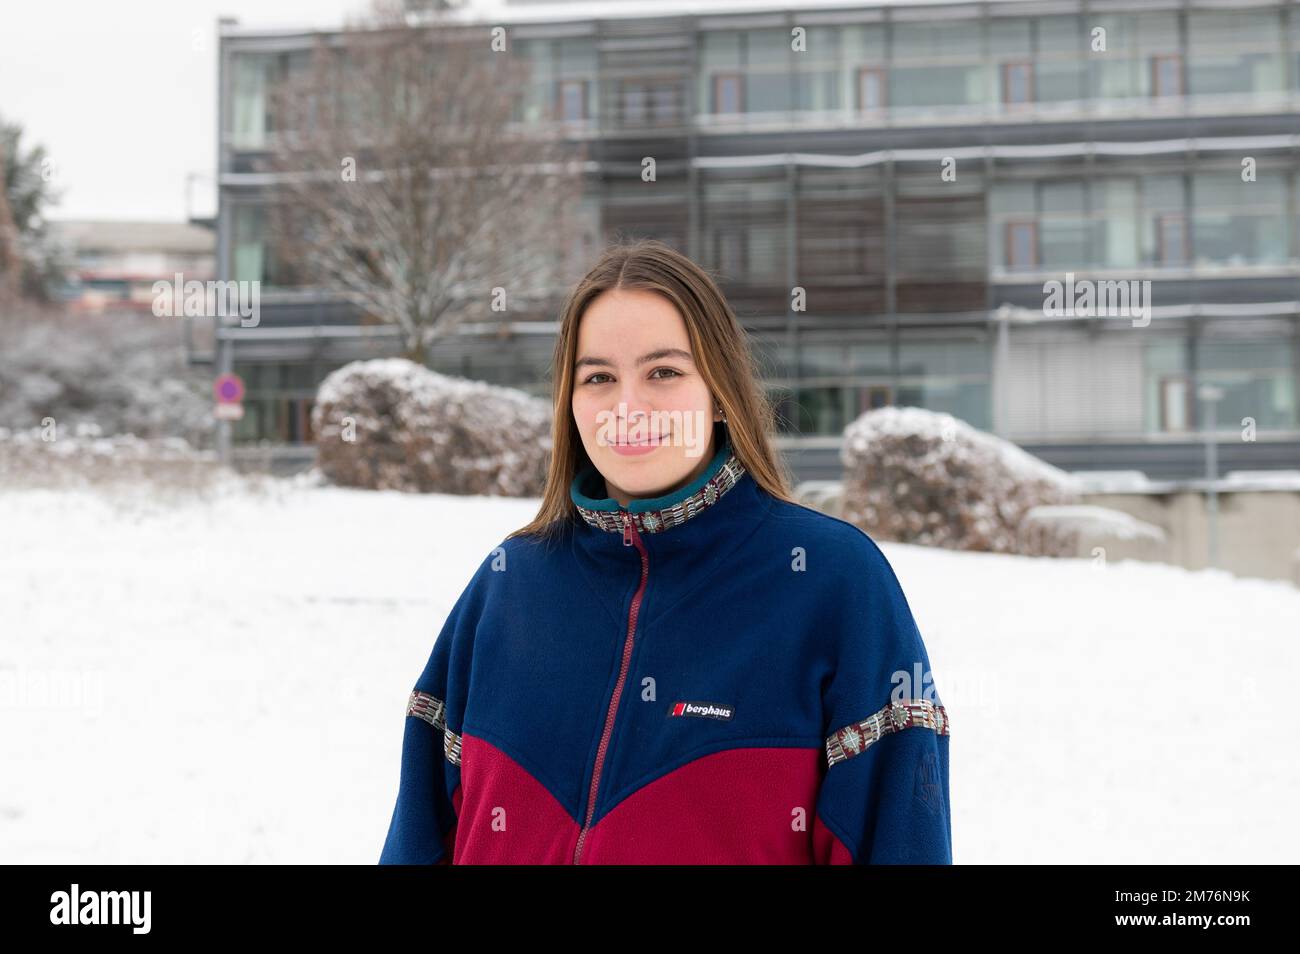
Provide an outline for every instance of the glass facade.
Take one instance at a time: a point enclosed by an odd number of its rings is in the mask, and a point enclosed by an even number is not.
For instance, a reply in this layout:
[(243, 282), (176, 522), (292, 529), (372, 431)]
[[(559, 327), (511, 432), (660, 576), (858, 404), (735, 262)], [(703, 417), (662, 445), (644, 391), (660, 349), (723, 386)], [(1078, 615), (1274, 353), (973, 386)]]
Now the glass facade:
[(1293, 229), (1288, 228), (1287, 210), (1289, 195), (1296, 181), (1286, 170), (1262, 169), (1253, 181), (1243, 181), (1238, 167), (1230, 167), (1221, 171), (1196, 173), (1190, 176), (1194, 257), (1197, 264), (1242, 265), (1280, 265), (1296, 255), (1296, 249), (1289, 244)]
[(511, 42), (512, 53), (528, 63), (529, 77), (522, 100), (516, 104), (514, 114), (515, 121), (526, 123), (556, 121), (569, 122), (595, 122), (601, 115), (599, 98), (596, 94), (596, 56), (594, 42), (588, 38), (558, 38), (554, 39), (521, 39)]
[(1198, 162), (1205, 170), (1100, 176), (1090, 180), (1077, 177), (995, 181), (990, 190), (989, 241), (995, 252), (995, 272), (1009, 275), (1022, 271), (1116, 268), (1284, 266), (1300, 260), (1295, 209), (1300, 205), (1300, 178), (1294, 170), (1269, 164), (1257, 166), (1253, 180), (1242, 179), (1242, 167), (1208, 159)]
[(1216, 407), (1216, 429), (1239, 430), (1248, 417), (1260, 431), (1281, 429), (1294, 430), (1298, 427), (1295, 387), (1297, 370), (1293, 363), (1294, 350), (1290, 341), (1284, 337), (1240, 339), (1202, 337), (1196, 341), (1196, 356), (1200, 382), (1219, 386), (1225, 394)]
[[(1000, 286), (1029, 285), (1040, 272), (1139, 270), (1159, 280), (1285, 276), (1300, 263), (1300, 174), (1291, 155), (1262, 148), (1252, 177), (1242, 179), (1241, 155), (1207, 149), (1192, 153), (1133, 152), (960, 164), (960, 177), (940, 185), (931, 163), (898, 159), (893, 164), (697, 167), (691, 176), (661, 173), (651, 201), (642, 181), (606, 172), (591, 212), (594, 241), (573, 247), (575, 270), (615, 233), (652, 234), (684, 250), (716, 274), (739, 315), (788, 328), (767, 349), (769, 379), (786, 430), (805, 435), (835, 435), (864, 409), (892, 403), (947, 411), (981, 428), (993, 427), (992, 350), (977, 317), (995, 305)], [(804, 151), (798, 127), (936, 126), (917, 145), (963, 142), (940, 127), (1027, 119), (1089, 120), (1249, 113), (1300, 89), (1300, 8), (1180, 9), (1000, 17), (972, 3), (944, 18), (920, 19), (916, 10), (886, 14), (883, 22), (809, 25), (795, 37), (787, 26), (705, 30), (671, 45), (680, 73), (660, 65), (639, 70), (632, 56), (591, 36), (512, 38), (511, 54), (527, 61), (531, 79), (514, 115), (520, 123), (584, 124), (584, 135), (608, 130), (611, 157), (646, 127), (680, 127), (671, 149), (689, 159), (688, 130), (722, 131), (709, 149), (740, 157), (750, 146), (732, 132), (765, 123), (758, 152)], [(1295, 344), (1285, 337), (1260, 343), (1152, 333), (1131, 354), (1129, 408), (1143, 395), (1142, 426), (1149, 434), (1192, 433), (1198, 418), (1193, 385), (1210, 380), (1226, 389), (1219, 421), (1251, 416), (1262, 430), (1297, 428)], [(277, 127), (269, 93), (307, 54), (236, 52), (230, 57), (226, 141), (237, 151), (264, 150)], [(223, 237), (232, 277), (288, 288), (297, 278), (265, 240), (267, 212), (243, 193), (229, 201)], [(512, 342), (483, 353), (434, 355), (437, 370), (546, 393), (546, 356), (524, 356)], [(287, 383), (299, 371), (267, 371), (240, 435), (302, 435), (302, 404), (313, 389)], [(793, 275), (808, 294), (808, 319), (785, 316), (781, 296)], [(1104, 124), (1069, 126), (1067, 140), (1106, 139)], [(1181, 288), (1165, 305), (1199, 300)], [(822, 327), (844, 328), (834, 341), (822, 338)], [(1291, 297), (1271, 284), (1261, 298)], [(955, 328), (942, 333), (930, 317)]]
[[(695, 116), (703, 123), (743, 117), (792, 119), (836, 117), (853, 121), (898, 121), (934, 117), (977, 122), (990, 115), (1021, 113), (1033, 105), (1054, 113), (1070, 104), (1106, 110), (1147, 101), (1189, 96), (1212, 107), (1225, 96), (1248, 101), (1300, 88), (1300, 18), (1274, 7), (1249, 7), (1238, 10), (1161, 11), (1030, 17), (951, 18), (878, 24), (811, 25), (797, 38), (785, 27), (702, 31), (696, 39)], [(657, 113), (681, 117), (687, 108), (675, 86), (633, 83), (624, 87), (610, 75), (601, 90), (600, 54), (592, 37), (512, 39), (511, 54), (527, 61), (531, 77), (514, 114), (520, 122), (602, 122), (602, 101), (616, 107), (603, 116), (611, 124), (640, 122)], [(291, 72), (307, 67), (309, 52), (238, 53), (230, 60), (228, 138), (235, 149), (261, 149), (277, 126), (269, 92)]]
[[(791, 33), (779, 28), (704, 32), (699, 39), (699, 104), (705, 121), (726, 115), (839, 110), (846, 118), (887, 109), (894, 121), (932, 116), (947, 118), (1023, 112), (1026, 105), (1041, 104), (1050, 112), (1066, 107), (1127, 108), (1134, 101), (1190, 96), (1213, 108), (1216, 97), (1256, 97), (1288, 89), (1287, 53), (1300, 66), (1300, 17), (1292, 16), (1285, 31), (1282, 9), (1260, 7), (1229, 11), (1189, 11), (1184, 25), (1176, 11), (977, 18), (808, 28), (805, 50), (791, 50)], [(1292, 68), (1291, 88), (1300, 88), (1300, 68)]]
[(283, 124), (275, 114), (273, 91), (290, 76), (308, 68), (312, 53), (306, 49), (285, 52), (267, 53), (241, 52), (231, 57), (230, 96), (230, 111), (228, 137), (232, 148), (243, 150), (259, 150), (268, 147), (268, 135), (275, 133)]
[(1204, 424), (1205, 406), (1193, 391), (1193, 382), (1218, 386), (1224, 392), (1215, 409), (1216, 431), (1242, 430), (1249, 419), (1259, 433), (1300, 429), (1296, 390), (1296, 350), (1292, 340), (1283, 335), (1254, 337), (1228, 337), (1214, 333), (1190, 339), (1184, 336), (1163, 336), (1144, 345), (1145, 426), (1148, 433), (1193, 435)]
[(978, 20), (901, 23), (894, 25), (891, 50), (892, 60), (889, 76), (889, 100), (891, 108), (907, 117), (932, 112), (945, 114), (960, 111), (959, 107), (970, 107), (993, 102), (989, 62), (982, 55), (984, 23)]
[(230, 245), (231, 278), (237, 281), (259, 281), (264, 288), (285, 288), (300, 287), (303, 283), (302, 271), (284, 256), (277, 253), (275, 243), (272, 239), (268, 222), (269, 214), (264, 205), (248, 202), (230, 203), (231, 224)]
[(1279, 11), (1247, 8), (1233, 11), (1192, 11), (1188, 13), (1187, 26), (1189, 54), (1188, 91), (1193, 96), (1228, 94), (1251, 94), (1280, 92), (1286, 88), (1285, 33), (1280, 29)]
[(309, 420), (319, 381), (337, 367), (311, 362), (237, 362), (233, 370), (245, 382), (244, 417), (234, 423), (233, 438), (241, 442), (266, 441), (276, 443), (307, 443), (314, 439)]

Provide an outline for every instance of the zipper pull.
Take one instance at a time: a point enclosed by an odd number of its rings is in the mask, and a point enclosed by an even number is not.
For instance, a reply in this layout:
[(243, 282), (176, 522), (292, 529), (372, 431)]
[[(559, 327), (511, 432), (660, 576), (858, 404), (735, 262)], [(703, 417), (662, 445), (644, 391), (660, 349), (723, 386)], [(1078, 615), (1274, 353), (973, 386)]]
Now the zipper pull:
[(630, 513), (623, 513), (624, 522), (623, 543), (626, 547), (634, 545), (633, 536), (634, 532), (632, 520)]

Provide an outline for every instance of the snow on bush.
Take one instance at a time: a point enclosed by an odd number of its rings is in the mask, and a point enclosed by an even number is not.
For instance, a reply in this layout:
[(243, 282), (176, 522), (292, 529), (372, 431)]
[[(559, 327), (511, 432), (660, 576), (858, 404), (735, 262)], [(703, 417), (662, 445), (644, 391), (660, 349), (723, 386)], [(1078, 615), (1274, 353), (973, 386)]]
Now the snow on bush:
[(1059, 556), (1074, 555), (1078, 531), (1067, 525), (1025, 521), (1026, 513), (1033, 507), (1078, 503), (1077, 487), (1070, 475), (1028, 454), (1011, 443), (978, 430), (951, 415), (917, 408), (892, 406), (865, 412), (845, 429), (841, 459), (845, 469), (841, 511), (843, 519), (858, 526), (874, 538), (956, 549)]
[(73, 490), (90, 492), (115, 508), (136, 512), (163, 511), (179, 503), (220, 498), (231, 494), (268, 493), (273, 482), (260, 476), (239, 474), (218, 464), (214, 450), (196, 450), (181, 438), (139, 438), (131, 434), (103, 435), (96, 425), (84, 422), (74, 427), (53, 426), (18, 430), (0, 429), (0, 492), (36, 490), (54, 492)]
[(178, 437), (197, 447), (210, 446), (213, 431), (211, 372), (187, 366), (180, 320), (130, 314), (75, 315), (23, 306), (0, 317), (0, 425), (13, 429), (40, 427), (51, 417), (60, 429), (87, 425), (96, 427), (104, 434), (133, 434), (142, 438)]
[(1090, 538), (1157, 543), (1166, 543), (1167, 536), (1163, 530), (1122, 511), (1093, 505), (1047, 505), (1033, 508), (1024, 515), (1027, 522), (1046, 522), (1061, 526), (1067, 526)]
[(320, 471), (336, 484), (371, 489), (524, 497), (542, 495), (551, 444), (551, 404), (514, 389), (442, 375), (403, 358), (356, 361), (336, 370), (321, 383), (312, 414)]
[(841, 511), (842, 482), (838, 480), (807, 480), (798, 483), (794, 489), (795, 499), (801, 504), (839, 518)]

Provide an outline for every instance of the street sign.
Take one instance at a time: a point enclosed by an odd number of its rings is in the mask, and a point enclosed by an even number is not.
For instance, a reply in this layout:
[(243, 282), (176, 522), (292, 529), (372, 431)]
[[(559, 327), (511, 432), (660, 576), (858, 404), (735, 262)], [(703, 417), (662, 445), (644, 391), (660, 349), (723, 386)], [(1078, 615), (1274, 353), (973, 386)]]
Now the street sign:
[(241, 403), (220, 403), (214, 406), (214, 416), (220, 420), (239, 420), (243, 418), (244, 414), (244, 405)]
[(218, 405), (227, 404), (238, 404), (242, 401), (245, 391), (244, 383), (238, 375), (231, 373), (218, 375), (214, 381), (214, 394)]

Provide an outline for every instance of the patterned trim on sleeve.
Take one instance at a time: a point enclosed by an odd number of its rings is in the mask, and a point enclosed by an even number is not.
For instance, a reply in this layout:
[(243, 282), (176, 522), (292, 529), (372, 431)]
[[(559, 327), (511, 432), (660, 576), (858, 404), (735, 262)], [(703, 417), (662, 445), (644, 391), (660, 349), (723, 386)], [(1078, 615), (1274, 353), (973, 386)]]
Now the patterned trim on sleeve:
[(901, 702), (891, 702), (866, 719), (841, 728), (826, 739), (826, 751), (828, 767), (859, 754), (883, 736), (911, 727), (930, 728), (940, 735), (950, 735), (950, 723), (944, 707), (923, 699), (912, 699)]
[(414, 689), (408, 699), (406, 715), (421, 718), (443, 734), (444, 755), (448, 761), (455, 765), (460, 765), (461, 737), (446, 726), (445, 717), (445, 702), (431, 695)]

